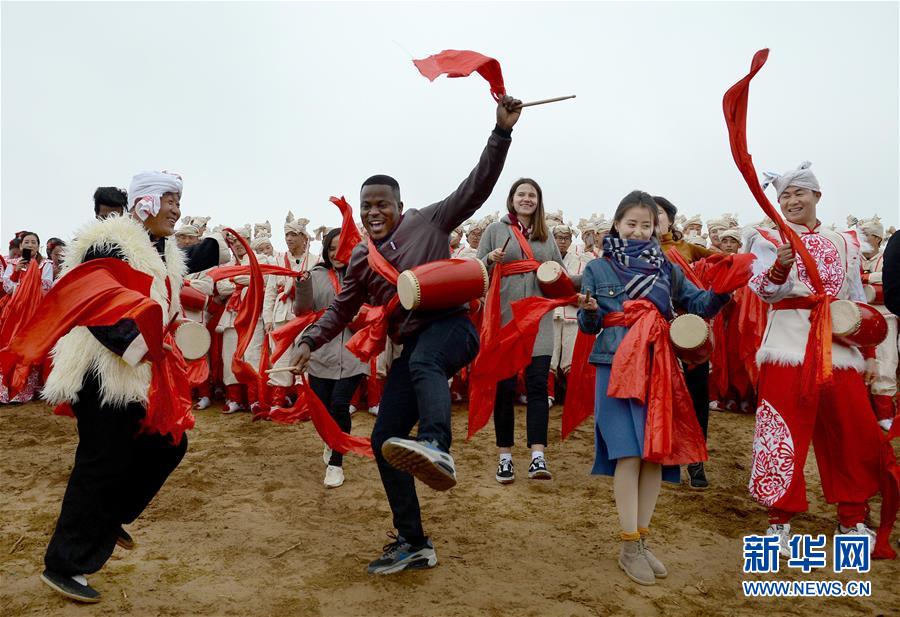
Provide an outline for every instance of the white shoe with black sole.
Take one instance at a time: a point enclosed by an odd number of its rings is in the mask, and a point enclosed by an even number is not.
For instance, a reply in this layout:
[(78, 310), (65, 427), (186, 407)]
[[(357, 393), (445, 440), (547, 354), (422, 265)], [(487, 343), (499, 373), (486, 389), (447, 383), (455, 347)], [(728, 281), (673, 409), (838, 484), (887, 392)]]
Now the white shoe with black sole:
[(552, 475), (548, 468), (544, 457), (540, 456), (539, 457), (533, 458), (528, 470), (528, 475), (529, 479), (542, 480), (552, 480)]
[(381, 451), (388, 463), (397, 469), (409, 473), (436, 491), (443, 491), (451, 488), (457, 484), (454, 461), (452, 456), (431, 443), (393, 437), (383, 443)]

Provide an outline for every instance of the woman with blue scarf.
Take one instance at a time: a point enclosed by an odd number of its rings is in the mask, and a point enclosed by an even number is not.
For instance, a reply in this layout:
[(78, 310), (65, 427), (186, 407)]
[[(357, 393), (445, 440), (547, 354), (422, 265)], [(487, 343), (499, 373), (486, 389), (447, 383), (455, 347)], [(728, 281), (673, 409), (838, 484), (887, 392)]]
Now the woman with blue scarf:
[(674, 314), (674, 305), (705, 318), (714, 316), (729, 300), (731, 296), (697, 289), (676, 265), (666, 261), (657, 238), (659, 221), (656, 204), (648, 193), (635, 190), (624, 198), (615, 212), (612, 229), (603, 242), (603, 256), (590, 262), (583, 275), (582, 290), (591, 300), (582, 303), (577, 317), (580, 329), (587, 334), (598, 335), (588, 361), (596, 367), (595, 425), (596, 446), (593, 473), (614, 476), (614, 490), (623, 543), (618, 564), (638, 584), (651, 585), (668, 575), (665, 567), (647, 548), (646, 539), (662, 481), (680, 482), (679, 465), (706, 459), (705, 443), (669, 339), (668, 324)]

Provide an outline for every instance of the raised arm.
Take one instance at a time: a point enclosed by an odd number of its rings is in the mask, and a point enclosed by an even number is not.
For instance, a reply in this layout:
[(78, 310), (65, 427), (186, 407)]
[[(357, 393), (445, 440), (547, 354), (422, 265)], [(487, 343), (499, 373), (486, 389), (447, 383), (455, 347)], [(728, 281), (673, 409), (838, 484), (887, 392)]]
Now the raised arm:
[(505, 95), (498, 104), (496, 112), (496, 126), (491, 134), (476, 166), (454, 192), (444, 199), (419, 211), (432, 223), (448, 233), (455, 229), (474, 214), (483, 204), (491, 194), (503, 168), (508, 149), (511, 143), (511, 132), (521, 113), (521, 101)]

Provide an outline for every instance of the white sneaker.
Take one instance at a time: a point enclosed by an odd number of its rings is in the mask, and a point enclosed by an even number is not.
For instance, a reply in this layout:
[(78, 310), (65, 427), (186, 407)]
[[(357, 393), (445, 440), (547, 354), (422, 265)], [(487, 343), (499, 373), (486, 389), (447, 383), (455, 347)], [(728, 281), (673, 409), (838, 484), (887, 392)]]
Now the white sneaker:
[(518, 400), (519, 404), (523, 404), (523, 405), (527, 404), (527, 395), (523, 394), (518, 397)]
[(876, 532), (868, 527), (863, 523), (858, 523), (855, 527), (847, 528), (840, 524), (838, 524), (837, 532), (842, 535), (866, 535), (870, 536), (869, 547), (870, 556), (874, 550), (876, 537)]
[(790, 558), (791, 555), (789, 542), (791, 535), (790, 531), (791, 529), (791, 524), (776, 524), (768, 527), (766, 531), (766, 535), (770, 536), (774, 535), (779, 537), (779, 554), (781, 557)]
[(324, 481), (324, 486), (328, 488), (336, 488), (341, 486), (344, 482), (344, 473), (342, 467), (329, 465), (326, 470)]
[(329, 465), (330, 460), (332, 453), (332, 449), (327, 445), (325, 445), (323, 452), (323, 462), (327, 465)]
[(357, 407), (351, 404), (349, 407), (349, 414), (352, 416), (354, 414), (358, 411)]
[(891, 430), (892, 426), (893, 419), (886, 419), (878, 420), (878, 425), (886, 432)]
[(554, 397), (550, 396), (548, 396), (548, 406), (551, 407), (554, 405), (555, 401)]
[(204, 410), (210, 407), (211, 401), (209, 397), (204, 396), (199, 399), (195, 405), (195, 410)]
[(379, 405), (375, 405), (368, 408), (368, 413), (374, 416), (377, 416), (379, 412)]
[(227, 400), (224, 408), (222, 414), (231, 414), (242, 411), (246, 411), (246, 409), (240, 402)]

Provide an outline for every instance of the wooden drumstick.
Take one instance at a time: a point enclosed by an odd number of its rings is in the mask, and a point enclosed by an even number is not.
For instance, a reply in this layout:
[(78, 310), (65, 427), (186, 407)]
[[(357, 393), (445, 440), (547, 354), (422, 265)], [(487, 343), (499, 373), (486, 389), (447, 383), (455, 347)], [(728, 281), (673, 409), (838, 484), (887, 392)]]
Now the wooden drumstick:
[(564, 96), (545, 99), (528, 102), (523, 104), (518, 108), (522, 108), (550, 103), (576, 98), (576, 95), (567, 95), (569, 96)]
[(277, 368), (274, 368), (264, 371), (268, 374), (284, 372), (290, 372), (294, 370), (294, 367), (281, 367)]

